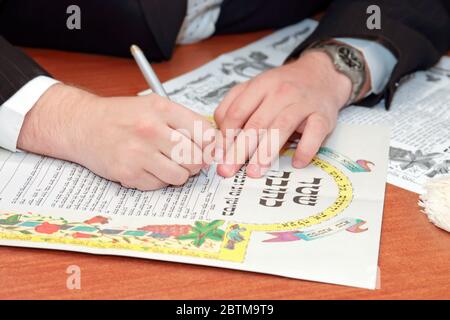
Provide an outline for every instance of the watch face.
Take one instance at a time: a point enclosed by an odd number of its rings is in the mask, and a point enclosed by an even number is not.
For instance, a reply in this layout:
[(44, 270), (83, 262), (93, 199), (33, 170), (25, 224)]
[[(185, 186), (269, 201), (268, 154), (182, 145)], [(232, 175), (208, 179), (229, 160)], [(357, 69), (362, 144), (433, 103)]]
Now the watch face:
[(338, 48), (338, 52), (339, 56), (346, 65), (350, 68), (356, 70), (362, 70), (363, 68), (363, 63), (360, 59), (356, 53), (354, 49), (348, 47), (342, 46)]

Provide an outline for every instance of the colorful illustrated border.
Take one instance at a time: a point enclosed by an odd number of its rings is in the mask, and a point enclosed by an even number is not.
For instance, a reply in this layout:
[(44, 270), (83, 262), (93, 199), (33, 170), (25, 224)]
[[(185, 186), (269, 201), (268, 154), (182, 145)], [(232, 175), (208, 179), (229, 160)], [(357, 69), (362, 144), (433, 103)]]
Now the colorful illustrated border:
[(270, 224), (249, 224), (232, 222), (220, 220), (208, 221), (197, 221), (188, 225), (154, 225), (144, 226), (135, 230), (103, 228), (104, 224), (108, 223), (108, 218), (98, 216), (83, 222), (70, 222), (62, 218), (56, 218), (30, 213), (19, 214), (15, 213), (0, 213), (0, 240), (7, 240), (26, 241), (79, 246), (104, 249), (116, 249), (187, 256), (236, 262), (244, 262), (252, 232), (269, 232), (274, 235), (278, 232), (296, 231), (292, 234), (301, 234), (301, 230), (324, 222), (335, 217), (347, 208), (353, 199), (353, 189), (349, 178), (340, 170), (326, 161), (317, 157), (311, 162), (330, 175), (339, 189), (335, 202), (323, 211), (303, 219), (284, 223)]

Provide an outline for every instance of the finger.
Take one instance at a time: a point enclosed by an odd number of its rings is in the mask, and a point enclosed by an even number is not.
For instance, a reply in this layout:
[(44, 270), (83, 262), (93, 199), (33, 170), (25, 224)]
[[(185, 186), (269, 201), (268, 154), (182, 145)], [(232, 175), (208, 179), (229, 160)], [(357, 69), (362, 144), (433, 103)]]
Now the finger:
[(248, 158), (249, 154), (253, 154), (257, 147), (259, 138), (257, 130), (253, 129), (242, 130), (236, 139), (227, 150), (224, 163), (220, 164), (217, 168), (217, 172), (222, 176), (227, 177), (231, 177), (241, 168)]
[(172, 185), (179, 186), (185, 183), (190, 177), (190, 173), (187, 169), (176, 163), (161, 153), (157, 153), (152, 157), (151, 162), (144, 168), (151, 173), (160, 180), (168, 184)]
[(177, 104), (173, 103), (173, 110), (168, 118), (167, 123), (171, 128), (178, 131), (194, 142), (202, 149), (213, 141), (211, 141), (215, 134), (215, 130), (210, 122), (204, 117), (200, 115), (189, 109)]
[(229, 106), (219, 127), (224, 136), (223, 143), (216, 145), (216, 152), (223, 155), (228, 153), (228, 150), (232, 145), (250, 116), (258, 107), (263, 100), (264, 96), (264, 90), (262, 90), (256, 85), (254, 80), (249, 82), (248, 82), (244, 89), (237, 96)]
[[(270, 126), (275, 120), (279, 114), (287, 110), (283, 110), (288, 107), (288, 104), (284, 107), (277, 106), (281, 101), (276, 101), (270, 98), (265, 98), (261, 105), (254, 113), (247, 122), (244, 127), (244, 129), (239, 135), (235, 142), (230, 146), (225, 165), (219, 168), (220, 174), (226, 176), (230, 176), (235, 174), (249, 158), (253, 156), (262, 137)], [(255, 143), (245, 143), (244, 140), (249, 138), (250, 136)], [(291, 121), (296, 118), (289, 117), (290, 122)], [(251, 132), (257, 130), (257, 132)]]
[(317, 153), (321, 145), (327, 136), (331, 131), (333, 127), (329, 120), (324, 116), (317, 113), (312, 113), (308, 118), (302, 135), (293, 158), (293, 166), (297, 168), (301, 168), (306, 167)]
[(166, 133), (163, 134), (171, 139), (167, 141), (161, 141), (158, 146), (160, 152), (173, 162), (188, 170), (190, 175), (194, 175), (198, 173), (204, 165), (203, 156), (203, 152), (198, 145), (184, 135), (178, 131), (174, 130), (170, 128), (166, 128)]
[(251, 158), (256, 150), (260, 139), (264, 133), (264, 130), (268, 128), (274, 121), (283, 108), (277, 107), (275, 101), (267, 97), (246, 123), (243, 130), (240, 132), (235, 141), (228, 146), (224, 164), (218, 168), (220, 174), (227, 177), (235, 174), (249, 158)]
[(221, 163), (223, 158), (223, 152), (221, 147), (216, 149), (216, 146), (222, 146), (222, 135), (219, 130), (216, 130), (215, 133), (214, 137), (212, 138), (213, 142), (206, 146), (203, 150), (203, 167), (207, 167), (214, 163), (214, 162), (219, 163)]
[(238, 96), (246, 89), (248, 82), (249, 81), (242, 83), (235, 86), (230, 90), (222, 101), (216, 109), (214, 113), (214, 118), (216, 123), (218, 127), (220, 127), (225, 117), (225, 115), (229, 107)]
[(297, 129), (296, 132), (298, 133), (294, 133), (294, 138), (298, 140), (300, 139), (301, 135), (301, 134), (304, 130), (307, 122), (306, 120), (308, 119), (305, 119), (300, 125)]
[(300, 114), (301, 107), (297, 104), (292, 104), (283, 110), (277, 117), (271, 125), (269, 129), (262, 138), (255, 153), (251, 159), (247, 168), (247, 176), (254, 178), (258, 178), (264, 175), (270, 168), (273, 162), (278, 158), (280, 150), (285, 144), (306, 116), (308, 114)]
[(128, 182), (122, 184), (123, 187), (128, 188), (135, 188), (142, 191), (150, 191), (160, 189), (166, 187), (168, 184), (160, 180), (152, 174), (144, 170), (141, 170), (143, 171), (139, 174), (139, 178), (134, 180), (135, 181), (126, 181)]
[(237, 97), (229, 107), (221, 124), (220, 128), (223, 132), (227, 129), (234, 129), (243, 128), (245, 124), (250, 117), (253, 113), (260, 105), (264, 98), (267, 91), (261, 88), (261, 82), (253, 80), (248, 84), (246, 89)]

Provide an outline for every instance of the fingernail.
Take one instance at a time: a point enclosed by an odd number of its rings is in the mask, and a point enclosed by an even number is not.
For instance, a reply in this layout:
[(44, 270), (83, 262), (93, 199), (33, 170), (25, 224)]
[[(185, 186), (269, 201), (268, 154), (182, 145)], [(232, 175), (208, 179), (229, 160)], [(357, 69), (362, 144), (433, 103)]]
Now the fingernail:
[(220, 175), (227, 178), (233, 176), (234, 174), (234, 172), (232, 170), (232, 166), (226, 165), (220, 165), (217, 170), (219, 174)]
[(229, 177), (234, 176), (236, 174), (237, 170), (236, 171), (233, 165), (229, 165), (225, 167), (227, 168), (226, 169)]
[(261, 170), (260, 166), (256, 165), (248, 165), (247, 168), (247, 172), (248, 176), (256, 178), (259, 178), (261, 175)]

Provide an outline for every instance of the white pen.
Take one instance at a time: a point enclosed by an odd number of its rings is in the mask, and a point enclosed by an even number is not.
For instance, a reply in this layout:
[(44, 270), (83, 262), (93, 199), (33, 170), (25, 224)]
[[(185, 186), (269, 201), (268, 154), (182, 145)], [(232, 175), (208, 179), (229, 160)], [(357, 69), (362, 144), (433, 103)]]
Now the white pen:
[[(141, 49), (136, 45), (133, 44), (130, 48), (131, 53), (135, 60), (141, 72), (146, 80), (152, 91), (160, 96), (170, 99), (165, 91), (163, 86), (160, 81)], [(201, 169), (201, 173), (206, 176), (208, 175), (207, 170)]]
[(153, 92), (163, 97), (169, 97), (165, 91), (163, 86), (159, 80), (156, 74), (141, 49), (136, 45), (132, 45), (130, 49), (131, 53), (133, 56), (140, 70)]

